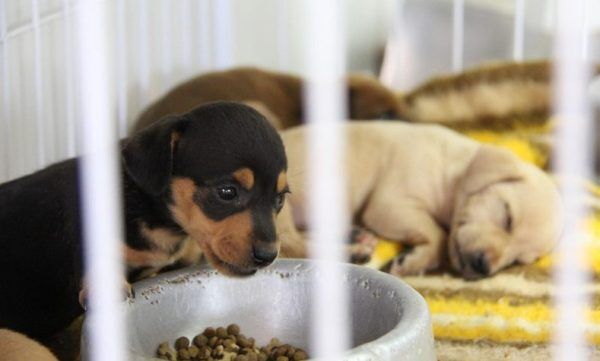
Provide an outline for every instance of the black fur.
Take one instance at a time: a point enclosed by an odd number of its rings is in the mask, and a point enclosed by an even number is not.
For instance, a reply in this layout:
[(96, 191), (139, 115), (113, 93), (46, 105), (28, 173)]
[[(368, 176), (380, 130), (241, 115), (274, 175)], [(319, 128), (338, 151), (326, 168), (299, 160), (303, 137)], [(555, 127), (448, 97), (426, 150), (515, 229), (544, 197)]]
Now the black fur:
[[(267, 241), (274, 239), (273, 208), (277, 195), (275, 190), (277, 177), (287, 166), (283, 145), (278, 134), (259, 113), (244, 105), (226, 102), (219, 102), (200, 107), (183, 116), (166, 118), (122, 143), (122, 178), (127, 246), (137, 249), (151, 249), (152, 245), (141, 235), (139, 228), (142, 221), (151, 228), (165, 228), (184, 235), (184, 231), (173, 219), (168, 207), (172, 203), (169, 185), (173, 176), (191, 178), (202, 192), (209, 192), (222, 183), (233, 184), (241, 190), (230, 174), (241, 167), (251, 168), (255, 175), (255, 186), (243, 194), (243, 204), (235, 205), (224, 203), (214, 199), (199, 204), (210, 218), (218, 220), (244, 209), (252, 209), (255, 232), (261, 232)], [(81, 227), (78, 188), (78, 159), (70, 159), (24, 177), (0, 185), (0, 263), (0, 328), (7, 327), (34, 337), (44, 337), (63, 329), (83, 311), (78, 303), (78, 293), (81, 286), (82, 272)], [(131, 274), (140, 270), (130, 269)]]

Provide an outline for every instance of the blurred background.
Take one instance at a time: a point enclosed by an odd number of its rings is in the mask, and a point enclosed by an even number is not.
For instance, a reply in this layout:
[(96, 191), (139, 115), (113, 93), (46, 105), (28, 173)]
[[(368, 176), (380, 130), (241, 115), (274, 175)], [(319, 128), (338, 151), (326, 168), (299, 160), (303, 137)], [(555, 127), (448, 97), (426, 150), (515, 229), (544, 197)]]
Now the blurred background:
[[(304, 48), (306, 44), (302, 4), (298, 1), (262, 0), (130, 0), (115, 2), (113, 19), (115, 92), (121, 137), (126, 135), (129, 125), (141, 109), (176, 83), (198, 73), (240, 65), (253, 65), (302, 75), (305, 68)], [(551, 55), (551, 41), (555, 18), (552, 0), (480, 0), (464, 1), (463, 44), (453, 44), (454, 6), (463, 1), (439, 0), (348, 0), (343, 2), (348, 70), (379, 75), (386, 42), (395, 41), (403, 52), (391, 61), (398, 65), (382, 81), (399, 91), (409, 89), (434, 75), (446, 73), (492, 60), (545, 58)], [(0, 182), (27, 173), (44, 165), (76, 154), (77, 147), (73, 126), (77, 112), (77, 85), (72, 57), (75, 31), (72, 0), (48, 0), (14, 1), (1, 0), (0, 5), (0, 138), (3, 144), (0, 148)], [(589, 60), (597, 61), (600, 55), (597, 38), (600, 25), (600, 3), (588, 1)], [(515, 45), (516, 13), (523, 14), (522, 43)]]

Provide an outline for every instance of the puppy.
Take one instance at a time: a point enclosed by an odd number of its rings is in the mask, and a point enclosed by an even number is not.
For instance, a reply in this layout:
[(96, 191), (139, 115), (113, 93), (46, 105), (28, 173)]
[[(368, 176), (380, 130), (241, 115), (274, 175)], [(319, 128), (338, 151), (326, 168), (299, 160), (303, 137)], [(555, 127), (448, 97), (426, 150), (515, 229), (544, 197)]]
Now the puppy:
[[(559, 203), (558, 192), (550, 178), (538, 168), (520, 161), (510, 153), (500, 148), (480, 144), (443, 127), (434, 125), (414, 125), (397, 122), (356, 122), (346, 124), (342, 129), (347, 137), (347, 154), (348, 208), (358, 224), (385, 239), (401, 242), (411, 248), (410, 253), (397, 257), (391, 268), (391, 273), (399, 276), (420, 273), (439, 268), (448, 254), (453, 269), (468, 279), (488, 276), (513, 263), (530, 263), (553, 248), (559, 233), (559, 223), (556, 219)], [(293, 191), (278, 221), (282, 240), (282, 256), (295, 257), (306, 257), (306, 245), (299, 233), (309, 227), (306, 220), (306, 147), (307, 127), (299, 127), (282, 133), (289, 163), (288, 180)]]
[[(235, 68), (230, 70), (203, 74), (177, 86), (160, 99), (146, 109), (139, 117), (134, 126), (134, 131), (138, 131), (167, 115), (184, 113), (204, 103), (219, 100), (244, 101), (251, 101), (261, 103), (273, 113), (277, 119), (276, 123), (273, 118), (267, 117), (279, 129), (285, 129), (302, 123), (304, 118), (302, 107), (303, 99), (301, 78), (287, 74), (267, 71), (254, 68)], [(348, 114), (351, 119), (398, 119), (400, 113), (399, 100), (391, 91), (383, 86), (374, 78), (362, 75), (350, 75), (347, 80), (348, 92)]]
[[(167, 117), (122, 143), (122, 179), (126, 240), (123, 249), (130, 280), (155, 271), (178, 260), (186, 249), (189, 238), (198, 245), (211, 264), (222, 273), (235, 276), (247, 276), (268, 265), (277, 257), (279, 245), (275, 227), (275, 217), (281, 208), (287, 191), (286, 172), (286, 157), (280, 137), (264, 117), (250, 107), (235, 103), (222, 102), (205, 105), (181, 116)], [(82, 312), (78, 299), (82, 276), (80, 201), (78, 190), (78, 159), (71, 159), (0, 186), (0, 253), (4, 258), (0, 265), (0, 325), (36, 337), (43, 337), (61, 330)]]
[(0, 360), (5, 361), (19, 361), (23, 360), (46, 361), (59, 361), (48, 349), (37, 342), (21, 334), (5, 329), (0, 329)]

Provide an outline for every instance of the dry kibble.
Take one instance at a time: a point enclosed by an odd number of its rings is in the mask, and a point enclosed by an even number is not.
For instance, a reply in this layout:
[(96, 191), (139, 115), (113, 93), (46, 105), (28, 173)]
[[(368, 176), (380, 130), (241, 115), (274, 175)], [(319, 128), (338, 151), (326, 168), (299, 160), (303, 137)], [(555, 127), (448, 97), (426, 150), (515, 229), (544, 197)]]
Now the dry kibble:
[(178, 337), (174, 344), (176, 351), (171, 349), (168, 342), (161, 343), (157, 350), (157, 356), (161, 359), (172, 361), (243, 361), (301, 361), (308, 360), (308, 356), (304, 350), (296, 348), (289, 344), (284, 344), (277, 338), (272, 338), (268, 344), (261, 347), (255, 343), (255, 339), (242, 334), (240, 327), (236, 324), (231, 324), (226, 327), (208, 327), (201, 333), (192, 338), (192, 342), (186, 337)]
[(211, 348), (215, 348), (213, 347), (217, 346), (218, 341), (219, 341), (217, 337), (215, 336), (214, 336), (209, 339), (208, 344)]
[(229, 335), (233, 335), (235, 336), (239, 335), (240, 331), (240, 327), (236, 324), (231, 324), (227, 327), (227, 331)]
[(175, 346), (176, 350), (178, 350), (189, 347), (190, 343), (189, 339), (186, 337), (179, 337), (175, 342)]
[(203, 335), (210, 339), (216, 335), (216, 333), (215, 329), (211, 327), (208, 327), (204, 330)]
[(192, 359), (197, 357), (197, 356), (199, 353), (199, 348), (193, 345), (188, 348), (188, 350), (189, 354)]
[(178, 355), (180, 360), (190, 360), (190, 355), (187, 349), (183, 349), (183, 348), (178, 350)]
[(197, 336), (193, 338), (193, 343), (198, 347), (204, 346), (207, 345), (208, 341), (208, 339), (205, 335), (201, 334), (202, 335), (197, 335)]
[(304, 351), (300, 350), (301, 351), (296, 351), (293, 357), (293, 360), (296, 361), (303, 361), (308, 359), (307, 355)]
[(229, 335), (224, 327), (218, 327), (216, 330), (216, 336), (220, 338), (225, 338)]

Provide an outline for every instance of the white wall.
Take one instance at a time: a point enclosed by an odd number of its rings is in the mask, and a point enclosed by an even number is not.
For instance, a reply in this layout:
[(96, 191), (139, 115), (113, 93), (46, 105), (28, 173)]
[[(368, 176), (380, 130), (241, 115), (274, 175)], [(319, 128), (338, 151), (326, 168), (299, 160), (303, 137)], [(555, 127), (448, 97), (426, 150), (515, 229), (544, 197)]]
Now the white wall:
[[(122, 122), (121, 135), (125, 135), (126, 130), (141, 108), (178, 82), (197, 73), (229, 65), (254, 65), (302, 74), (304, 67), (304, 18), (302, 0), (123, 0), (119, 2), (112, 0), (114, 6), (116, 95), (119, 105), (115, 112), (116, 119)], [(0, 0), (0, 181), (23, 175), (48, 164), (75, 154), (75, 133), (72, 126), (77, 120), (77, 85), (72, 57), (73, 29), (72, 8), (78, 0)], [(393, 22), (399, 18), (398, 5), (403, 4), (401, 19), (404, 26), (404, 50), (411, 63), (400, 66), (394, 86), (400, 89), (407, 89), (433, 75), (448, 72), (451, 68), (451, 0), (344, 0), (346, 19), (347, 67), (351, 70), (375, 73), (388, 32)], [(468, 8), (465, 15), (465, 65), (472, 65), (486, 59), (511, 58), (512, 16), (514, 0), (467, 0)], [(548, 34), (552, 29), (553, 14), (547, 0), (527, 0), (526, 58), (546, 56), (550, 48)], [(597, 28), (600, 17), (591, 16), (591, 24)], [(592, 15), (600, 12), (600, 5), (591, 6)], [(38, 8), (38, 20), (33, 16), (36, 3)], [(218, 18), (224, 26), (217, 27)]]

